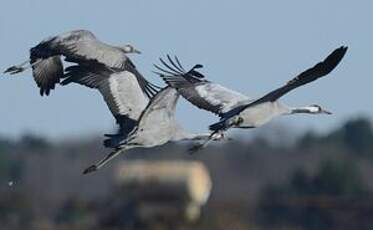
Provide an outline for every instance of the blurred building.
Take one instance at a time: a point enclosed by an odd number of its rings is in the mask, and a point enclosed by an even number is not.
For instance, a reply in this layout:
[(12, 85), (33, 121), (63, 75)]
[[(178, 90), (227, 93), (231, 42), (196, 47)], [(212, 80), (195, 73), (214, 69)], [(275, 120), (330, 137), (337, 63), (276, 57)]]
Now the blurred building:
[(117, 170), (115, 181), (122, 194), (134, 202), (134, 216), (140, 223), (152, 223), (162, 221), (168, 224), (176, 224), (182, 222), (195, 222), (200, 216), (201, 212), (201, 208), (207, 201), (210, 195), (212, 184), (208, 170), (203, 163), (194, 161), (153, 161), (135, 160), (133, 161), (126, 161), (120, 164)]

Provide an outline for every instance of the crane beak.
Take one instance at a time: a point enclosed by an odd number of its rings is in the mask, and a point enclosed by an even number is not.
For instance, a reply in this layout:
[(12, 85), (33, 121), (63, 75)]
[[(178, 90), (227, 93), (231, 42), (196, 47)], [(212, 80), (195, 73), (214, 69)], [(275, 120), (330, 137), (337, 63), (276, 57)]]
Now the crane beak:
[(138, 49), (133, 49), (133, 53), (140, 54), (141, 54), (141, 51), (137, 50)]
[(322, 113), (329, 115), (333, 114), (333, 113), (327, 110), (324, 110), (323, 108)]

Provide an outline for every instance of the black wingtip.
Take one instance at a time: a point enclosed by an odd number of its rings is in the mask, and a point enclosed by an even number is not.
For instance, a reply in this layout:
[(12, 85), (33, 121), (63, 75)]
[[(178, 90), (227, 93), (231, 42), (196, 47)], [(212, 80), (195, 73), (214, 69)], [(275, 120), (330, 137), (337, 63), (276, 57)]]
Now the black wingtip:
[(342, 46), (334, 50), (330, 56), (334, 55), (333, 54), (339, 57), (341, 58), (339, 59), (342, 59), (346, 53), (348, 49), (348, 47), (346, 46)]
[[(169, 64), (164, 60), (162, 58), (158, 58), (164, 67), (161, 67), (155, 64), (152, 65), (159, 71), (152, 71), (161, 77), (166, 83), (168, 86), (173, 81), (172, 78), (176, 78), (180, 77), (192, 83), (199, 82), (203, 79), (205, 78), (205, 76), (196, 70), (204, 67), (202, 66), (204, 65), (198, 64), (194, 65), (189, 71), (185, 71), (176, 55), (173, 60), (170, 55), (166, 55)], [(175, 84), (170, 87), (177, 88)], [(175, 80), (176, 82), (179, 80)]]
[(343, 57), (345, 55), (348, 49), (348, 46), (343, 46), (341, 47), (343, 51)]
[(167, 58), (173, 67), (176, 68), (177, 71), (178, 69), (179, 73), (183, 73), (185, 72), (181, 66), (178, 64), (180, 63), (176, 64), (177, 62), (175, 58), (175, 62), (173, 61), (169, 54), (167, 54)]
[(202, 79), (206, 77), (195, 69), (198, 69), (203, 68), (203, 65), (201, 64), (197, 64), (193, 66), (187, 73), (192, 75), (197, 78)]
[(184, 68), (181, 64), (181, 62), (180, 62), (178, 57), (175, 55), (174, 57), (176, 62), (180, 68), (183, 72), (186, 72)]
[(325, 75), (331, 72), (341, 61), (345, 55), (348, 49), (348, 47), (346, 46), (342, 46), (336, 49), (329, 55), (326, 58), (323, 63), (325, 66), (325, 73), (322, 75)]
[(201, 64), (197, 64), (191, 69), (196, 69), (203, 68), (203, 65)]
[(343, 44), (340, 48), (340, 49), (347, 50), (348, 48), (348, 46), (343, 46)]
[(342, 46), (343, 48), (344, 54), (347, 52), (348, 48), (348, 46)]
[(342, 58), (344, 56), (348, 49), (348, 46), (342, 46), (338, 48), (334, 51), (340, 52), (342, 54)]
[(86, 168), (83, 172), (84, 176), (85, 175), (89, 173), (93, 173), (91, 172), (97, 171), (97, 166), (95, 165), (91, 165), (90, 167)]

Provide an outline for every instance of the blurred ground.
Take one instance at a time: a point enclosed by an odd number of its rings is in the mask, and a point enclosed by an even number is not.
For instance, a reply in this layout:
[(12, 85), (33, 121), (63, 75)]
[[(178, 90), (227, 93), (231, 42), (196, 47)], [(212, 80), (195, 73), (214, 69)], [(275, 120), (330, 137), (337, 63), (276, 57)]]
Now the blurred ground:
[[(267, 139), (280, 138), (282, 132), (268, 134), (246, 141), (238, 139), (222, 144), (216, 144), (194, 155), (187, 155), (188, 143), (176, 145), (172, 144), (152, 149), (130, 151), (97, 173), (84, 176), (80, 173), (83, 169), (108, 151), (101, 146), (101, 137), (50, 143), (47, 138), (27, 135), (17, 140), (12, 140), (5, 137), (0, 137), (0, 225), (3, 230), (28, 229), (42, 230), (47, 229), (211, 229), (370, 229), (373, 224), (373, 182), (371, 178), (373, 174), (373, 133), (371, 121), (363, 118), (355, 118), (346, 122), (339, 127), (325, 134), (306, 133), (296, 139), (278, 142)], [(175, 220), (158, 220), (151, 223), (143, 223), (135, 218), (134, 211), (137, 205), (126, 192), (115, 185), (113, 176), (114, 170), (121, 160), (131, 161), (136, 159), (157, 160), (187, 160), (203, 162), (210, 171), (213, 187), (210, 199), (202, 211), (202, 218), (194, 223), (185, 223)]]

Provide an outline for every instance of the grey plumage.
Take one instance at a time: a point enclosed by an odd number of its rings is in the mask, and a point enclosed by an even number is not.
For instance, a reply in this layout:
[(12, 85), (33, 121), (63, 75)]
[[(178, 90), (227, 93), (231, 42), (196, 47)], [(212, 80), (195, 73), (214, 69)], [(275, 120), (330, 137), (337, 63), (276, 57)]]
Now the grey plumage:
[[(30, 67), (33, 69), (33, 76), (40, 90), (41, 95), (49, 95), (50, 90), (54, 89), (56, 84), (62, 79), (61, 85), (66, 85), (72, 83), (76, 83), (91, 88), (97, 89), (102, 95), (105, 101), (120, 127), (118, 134), (107, 134), (108, 139), (104, 141), (104, 146), (113, 148), (131, 132), (135, 126), (140, 115), (148, 103), (150, 98), (155, 95), (160, 88), (147, 81), (138, 71), (135, 66), (126, 54), (131, 53), (139, 53), (132, 45), (116, 46), (109, 45), (98, 40), (90, 31), (84, 30), (75, 30), (47, 38), (34, 47), (30, 49), (30, 66), (25, 66), (27, 62), (10, 67), (5, 71), (11, 74), (15, 74), (23, 71)], [(61, 56), (65, 57), (65, 60), (77, 64), (72, 66), (67, 67), (64, 72)]]
[[(207, 80), (203, 74), (198, 71), (203, 65), (197, 64), (187, 72), (177, 57), (173, 59), (167, 55), (168, 62), (160, 59), (163, 66), (154, 65), (161, 72), (157, 72), (168, 85), (159, 92), (159, 87), (148, 82), (138, 71), (136, 67), (127, 56), (128, 53), (140, 53), (132, 45), (112, 46), (98, 40), (90, 31), (82, 30), (75, 30), (45, 39), (30, 50), (29, 66), (25, 66), (27, 62), (7, 68), (4, 73), (16, 74), (32, 67), (34, 79), (40, 89), (40, 95), (48, 95), (58, 82), (64, 85), (75, 83), (98, 90), (101, 94), (120, 127), (119, 133), (113, 134), (107, 134), (108, 139), (104, 142), (106, 147), (110, 147), (115, 149), (102, 160), (86, 169), (83, 173), (88, 173), (96, 170), (124, 151), (133, 148), (147, 148), (164, 144), (170, 141), (191, 140), (205, 140), (202, 144), (196, 146), (195, 151), (208, 144), (211, 140), (223, 138), (223, 132), (231, 128), (254, 128), (262, 125), (279, 115), (301, 113), (330, 113), (317, 105), (295, 108), (291, 108), (278, 101), (280, 97), (296, 88), (316, 80), (330, 73), (340, 63), (348, 48), (342, 46), (334, 51), (323, 61), (303, 72), (283, 86), (272, 91), (262, 97), (254, 100), (244, 95)], [(193, 134), (186, 131), (175, 120), (175, 108), (180, 94), (195, 106), (213, 113), (221, 117), (220, 121), (210, 126), (211, 134)], [(77, 64), (65, 68), (65, 74), (61, 55), (67, 61)]]
[(66, 68), (65, 79), (61, 84), (64, 85), (73, 82), (92, 88), (97, 89), (103, 97), (109, 109), (115, 118), (120, 127), (118, 134), (106, 134), (106, 136), (110, 138), (104, 141), (104, 145), (107, 147), (116, 147), (119, 141), (123, 140), (133, 129), (136, 125), (141, 114), (149, 102), (149, 98), (145, 95), (140, 86), (136, 77), (132, 72), (126, 71), (117, 72), (112, 70), (101, 64), (91, 65), (88, 63), (78, 65), (74, 65)]
[(283, 114), (291, 114), (300, 112), (302, 113), (330, 113), (320, 108), (320, 106), (314, 105), (314, 112), (311, 109), (307, 110), (307, 107), (305, 110), (294, 108), (290, 108), (277, 101), (277, 99), (294, 89), (301, 86), (316, 80), (330, 73), (341, 61), (347, 51), (347, 47), (342, 46), (335, 50), (323, 61), (308, 69), (297, 76), (281, 87), (252, 102), (239, 106), (223, 114), (221, 121), (217, 123), (210, 125), (210, 130), (215, 132), (218, 131), (225, 130), (231, 127), (237, 127), (242, 128), (259, 126), (267, 122), (276, 116)]
[[(201, 109), (207, 110), (220, 116), (224, 113), (235, 107), (251, 100), (250, 98), (240, 93), (224, 87), (216, 83), (211, 82), (205, 79), (205, 76), (196, 70), (196, 66), (201, 69), (202, 65), (197, 65), (189, 71), (187, 72), (180, 68), (176, 70), (177, 65), (172, 60), (169, 56), (167, 56), (170, 63), (170, 65), (161, 59), (160, 59), (162, 63), (167, 69), (162, 68), (157, 65), (154, 66), (161, 71), (159, 74), (168, 86), (175, 88), (186, 100)], [(179, 61), (176, 56), (177, 63), (181, 66)]]
[[(163, 89), (152, 98), (149, 103), (140, 116), (136, 126), (128, 135), (126, 139), (122, 140), (118, 145), (114, 151), (95, 164), (87, 168), (83, 173), (86, 174), (97, 170), (114, 158), (125, 151), (134, 148), (148, 148), (164, 144), (170, 141), (191, 140), (205, 140), (209, 138), (209, 134), (193, 134), (186, 131), (176, 122), (175, 114), (175, 110), (179, 94), (176, 90), (170, 87), (167, 87)], [(216, 140), (220, 138), (219, 136), (215, 136)]]
[[(163, 72), (161, 76), (168, 85), (175, 88), (184, 98), (193, 104), (198, 107), (217, 114), (221, 117), (220, 121), (209, 126), (212, 132), (211, 136), (221, 133), (232, 127), (239, 128), (254, 128), (262, 125), (268, 122), (275, 117), (284, 114), (307, 113), (322, 113), (331, 114), (317, 105), (312, 105), (307, 107), (293, 108), (287, 106), (277, 100), (282, 96), (294, 89), (324, 76), (331, 72), (338, 64), (342, 60), (348, 48), (343, 46), (333, 51), (324, 61), (317, 64), (313, 67), (303, 72), (283, 86), (275, 90), (256, 100), (251, 99), (241, 94), (225, 88), (217, 84), (208, 81), (202, 74), (195, 70), (191, 72), (180, 71), (176, 66), (175, 62), (171, 62), (169, 55), (168, 57), (170, 64), (165, 65), (165, 61), (161, 60), (166, 69), (156, 66), (156, 68)], [(195, 151), (206, 145), (211, 140), (207, 140), (206, 142), (191, 148)]]
[(45, 95), (43, 94), (49, 95), (50, 91), (54, 89), (56, 84), (60, 82), (60, 80), (63, 76), (63, 67), (61, 59), (57, 56), (54, 56), (43, 59), (32, 56), (31, 63), (36, 63), (32, 66), (33, 76), (35, 81), (37, 85), (40, 89), (40, 95)]
[[(126, 70), (133, 73), (138, 80), (141, 87), (146, 94), (150, 97), (156, 93), (158, 88), (147, 81), (137, 70), (135, 66), (126, 54), (129, 53), (140, 53), (130, 45), (122, 46), (113, 46), (99, 41), (90, 31), (84, 30), (75, 30), (45, 39), (37, 45), (30, 49), (30, 65), (33, 69), (33, 76), (40, 90), (40, 95), (49, 95), (50, 90), (54, 89), (56, 83), (58, 83), (63, 76), (63, 65), (60, 56), (64, 56), (66, 61), (78, 63), (83, 63), (90, 62), (92, 67), (94, 64), (103, 65), (114, 71), (122, 71)], [(23, 71), (28, 68), (23, 64), (13, 66), (4, 71), (6, 73), (15, 74)]]

